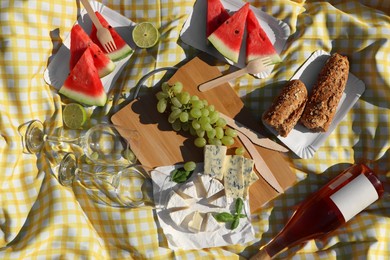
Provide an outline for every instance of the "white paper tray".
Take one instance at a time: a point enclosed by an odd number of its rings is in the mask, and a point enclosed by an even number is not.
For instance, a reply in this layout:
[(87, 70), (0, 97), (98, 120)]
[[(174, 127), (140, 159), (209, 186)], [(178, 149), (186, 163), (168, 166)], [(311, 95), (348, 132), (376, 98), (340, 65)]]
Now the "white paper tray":
[[(59, 90), (62, 86), (69, 73), (70, 49), (70, 34), (69, 32), (60, 48), (53, 58), (44, 72), (44, 81), (48, 84)], [(121, 37), (129, 44), (132, 49), (135, 49), (131, 34), (131, 29), (135, 24), (135, 23), (111, 9), (96, 1), (90, 1), (92, 7), (95, 11), (99, 11), (111, 26), (113, 26)], [(108, 92), (112, 87), (132, 55), (132, 54), (121, 60), (114, 62), (116, 66), (113, 72), (102, 78), (101, 79), (105, 91)], [(88, 36), (92, 29), (92, 23), (85, 9), (81, 9), (79, 18), (76, 22), (85, 30)]]
[[(334, 118), (327, 132), (319, 133), (312, 132), (299, 123), (292, 130), (287, 137), (282, 137), (272, 128), (263, 122), (264, 124), (271, 132), (297, 155), (304, 159), (311, 158), (341, 121), (361, 96), (365, 90), (365, 83), (349, 72), (348, 80), (344, 92), (340, 101)], [(309, 94), (312, 87), (315, 83), (322, 67), (330, 56), (330, 54), (322, 50), (318, 50), (312, 54), (304, 64), (298, 70), (291, 79), (300, 79), (306, 86)]]
[[(237, 63), (233, 63), (220, 54), (212, 45), (208, 45), (206, 41), (206, 27), (207, 5), (207, 1), (201, 0), (197, 0), (189, 17), (185, 23), (180, 33), (180, 36), (183, 42), (197, 49), (207, 53), (223, 61), (225, 61), (239, 68), (243, 68), (245, 66), (246, 40), (245, 34), (241, 47), (239, 59)], [(288, 25), (282, 21), (278, 20), (264, 12), (252, 6), (249, 7), (255, 14), (260, 24), (274, 46), (277, 53), (281, 53), (290, 34), (290, 29)], [(237, 10), (244, 5), (244, 2), (237, 0), (221, 0), (221, 2), (226, 9), (231, 13)], [(274, 66), (270, 66), (268, 70), (254, 75), (259, 78), (265, 78), (270, 75)]]
[[(176, 250), (177, 249), (181, 249), (185, 250), (206, 248), (231, 245), (234, 244), (243, 244), (255, 240), (255, 235), (253, 227), (250, 221), (250, 213), (249, 200), (245, 200), (243, 212), (247, 214), (248, 218), (241, 218), (239, 226), (235, 229), (231, 230), (225, 227), (222, 223), (222, 227), (215, 231), (205, 231), (194, 233), (179, 229), (174, 226), (168, 209), (164, 208), (171, 193), (180, 184), (170, 181), (170, 173), (175, 169), (182, 167), (182, 165), (163, 166), (155, 168), (151, 175), (153, 182), (153, 192), (154, 200), (158, 206), (156, 210), (159, 222), (167, 239), (169, 248)], [(229, 200), (225, 208), (209, 208), (210, 212), (231, 212), (234, 201)], [(198, 163), (189, 181), (199, 174), (203, 174), (203, 163)], [(193, 205), (190, 209), (194, 211), (197, 210), (197, 205)]]

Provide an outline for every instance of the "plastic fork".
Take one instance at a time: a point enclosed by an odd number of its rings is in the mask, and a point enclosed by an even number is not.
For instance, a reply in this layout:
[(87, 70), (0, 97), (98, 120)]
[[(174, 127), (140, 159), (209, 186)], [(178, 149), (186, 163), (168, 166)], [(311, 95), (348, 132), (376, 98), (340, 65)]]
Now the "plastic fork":
[(270, 66), (274, 64), (274, 62), (272, 62), (271, 58), (267, 57), (263, 58), (261, 58), (250, 61), (247, 65), (247, 66), (241, 69), (226, 75), (219, 77), (207, 82), (200, 84), (198, 88), (200, 92), (206, 91), (218, 86), (231, 80), (241, 76), (247, 73), (254, 74), (260, 73), (261, 72), (265, 70)]
[(115, 51), (117, 48), (109, 30), (101, 25), (101, 24), (90, 4), (88, 0), (80, 0), (82, 3), (97, 30), (97, 37), (102, 46), (103, 46), (104, 50), (108, 53)]

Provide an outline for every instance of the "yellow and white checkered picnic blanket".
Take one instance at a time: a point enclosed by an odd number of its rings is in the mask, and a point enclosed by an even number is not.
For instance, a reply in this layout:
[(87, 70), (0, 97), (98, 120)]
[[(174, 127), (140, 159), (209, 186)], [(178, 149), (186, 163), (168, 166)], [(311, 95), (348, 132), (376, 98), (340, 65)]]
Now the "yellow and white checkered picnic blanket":
[[(270, 77), (263, 79), (256, 79), (248, 75), (235, 81), (234, 89), (260, 121), (260, 115), (266, 108), (262, 100), (273, 98), (278, 93), (279, 85), (289, 79), (304, 61), (317, 49), (349, 55), (352, 73), (365, 83), (366, 91), (312, 159), (298, 159), (291, 153), (288, 158), (292, 169), (300, 181), (252, 217), (257, 239), (254, 243), (190, 251), (168, 249), (167, 242), (152, 210), (111, 208), (92, 202), (80, 192), (61, 186), (56, 177), (58, 154), (42, 153), (37, 155), (23, 153), (19, 127), (32, 119), (41, 120), (49, 132), (62, 126), (62, 101), (57, 91), (44, 82), (43, 73), (49, 62), (72, 27), (80, 10), (80, 4), (73, 0), (54, 1), (46, 0), (0, 0), (0, 181), (0, 259), (237, 259), (250, 256), (262, 245), (268, 242), (282, 227), (292, 213), (294, 206), (351, 163), (363, 160), (376, 171), (384, 182), (390, 183), (390, 137), (390, 2), (386, 0), (317, 1), (281, 0), (276, 1), (254, 0), (248, 1), (254, 6), (287, 23), (291, 29), (291, 35), (281, 55), (283, 62), (275, 67)], [(158, 27), (162, 36), (158, 46), (149, 50), (137, 49), (117, 81), (116, 94), (120, 103), (130, 96), (132, 89), (144, 74), (156, 68), (176, 65), (187, 58), (196, 55), (197, 51), (178, 42), (180, 30), (192, 9), (195, 0), (180, 1), (166, 0), (109, 0), (102, 3), (135, 22), (150, 21)], [(315, 240), (289, 251), (281, 256), (296, 259), (390, 259), (390, 201), (387, 189), (383, 198), (336, 231), (321, 240)], [(109, 101), (104, 108), (94, 112), (92, 122), (103, 121), (114, 107)], [(153, 87), (163, 75), (158, 74), (146, 84)]]

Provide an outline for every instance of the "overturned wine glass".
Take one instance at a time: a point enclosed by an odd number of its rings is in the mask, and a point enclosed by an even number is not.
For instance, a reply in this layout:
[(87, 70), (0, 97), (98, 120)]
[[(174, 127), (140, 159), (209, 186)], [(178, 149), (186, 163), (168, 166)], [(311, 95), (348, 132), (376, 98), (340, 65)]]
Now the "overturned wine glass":
[(23, 135), (24, 145), (24, 150), (31, 154), (40, 152), (43, 146), (46, 142), (65, 143), (78, 146), (88, 158), (88, 159), (97, 164), (116, 166), (127, 166), (136, 163), (136, 157), (133, 152), (134, 149), (138, 149), (139, 141), (139, 133), (135, 130), (127, 129), (121, 126), (107, 123), (99, 123), (88, 129), (85, 133), (81, 133), (75, 137), (49, 135), (45, 133), (43, 123), (38, 120), (32, 120), (27, 126), (26, 130)]
[(58, 169), (58, 178), (60, 183), (65, 186), (71, 187), (74, 181), (77, 181), (93, 201), (115, 207), (126, 207), (130, 208), (147, 206), (155, 208), (158, 203), (154, 203), (153, 194), (153, 185), (150, 173), (153, 169), (138, 164), (134, 164), (123, 167), (122, 166), (87, 164), (83, 166), (78, 163), (78, 158), (72, 153), (67, 153), (63, 158)]

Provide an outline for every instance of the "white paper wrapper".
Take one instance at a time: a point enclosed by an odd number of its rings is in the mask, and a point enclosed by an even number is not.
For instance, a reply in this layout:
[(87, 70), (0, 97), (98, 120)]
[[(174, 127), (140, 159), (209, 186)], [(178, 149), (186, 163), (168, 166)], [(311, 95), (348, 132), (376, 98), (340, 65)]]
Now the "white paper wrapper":
[[(183, 249), (188, 250), (224, 246), (235, 244), (242, 244), (247, 243), (255, 239), (253, 226), (250, 221), (250, 215), (249, 200), (244, 201), (244, 206), (243, 213), (247, 214), (248, 218), (241, 218), (239, 226), (233, 230), (229, 229), (231, 223), (226, 224), (220, 223), (208, 230), (195, 233), (182, 226), (178, 226), (172, 218), (173, 214), (171, 209), (165, 208), (173, 192), (178, 189), (180, 190), (181, 185), (174, 182), (170, 181), (170, 173), (176, 168), (183, 167), (179, 165), (174, 166), (165, 166), (156, 168), (157, 171), (152, 171), (153, 189), (154, 200), (162, 207), (156, 209), (159, 222), (168, 241), (169, 248), (174, 249)], [(198, 198), (189, 208), (185, 209), (185, 215), (197, 211), (204, 213), (211, 212), (215, 213), (220, 212), (232, 212), (234, 209), (234, 201), (228, 200), (225, 207), (209, 207), (203, 202), (205, 198)], [(203, 168), (203, 164), (198, 164), (194, 172), (189, 181), (184, 185), (188, 186), (192, 185), (191, 181), (196, 179), (202, 174)]]
[[(53, 58), (44, 72), (44, 81), (48, 84), (59, 90), (62, 86), (69, 73), (70, 47), (70, 32), (69, 32), (60, 48)], [(111, 26), (115, 28), (118, 33), (129, 45), (133, 49), (135, 49), (135, 45), (132, 40), (131, 31), (131, 27), (135, 26), (135, 23), (111, 9), (96, 1), (90, 1), (93, 10), (99, 11)], [(114, 62), (116, 66), (113, 72), (102, 78), (101, 79), (105, 91), (107, 92), (114, 86), (115, 82), (133, 54), (131, 54), (125, 58), (116, 62)], [(92, 23), (84, 8), (80, 11), (80, 16), (76, 23), (77, 23), (89, 34), (92, 29)]]
[[(341, 121), (363, 93), (365, 90), (365, 83), (349, 72), (348, 80), (343, 94), (338, 106), (336, 114), (327, 132), (321, 133), (312, 132), (299, 123), (297, 124), (287, 137), (282, 137), (271, 127), (264, 123), (264, 125), (298, 156), (305, 159), (311, 158)], [(318, 50), (312, 54), (304, 64), (298, 70), (291, 79), (300, 79), (306, 86), (309, 94), (316, 81), (319, 73), (327, 60), (330, 56), (330, 54), (322, 50)]]

